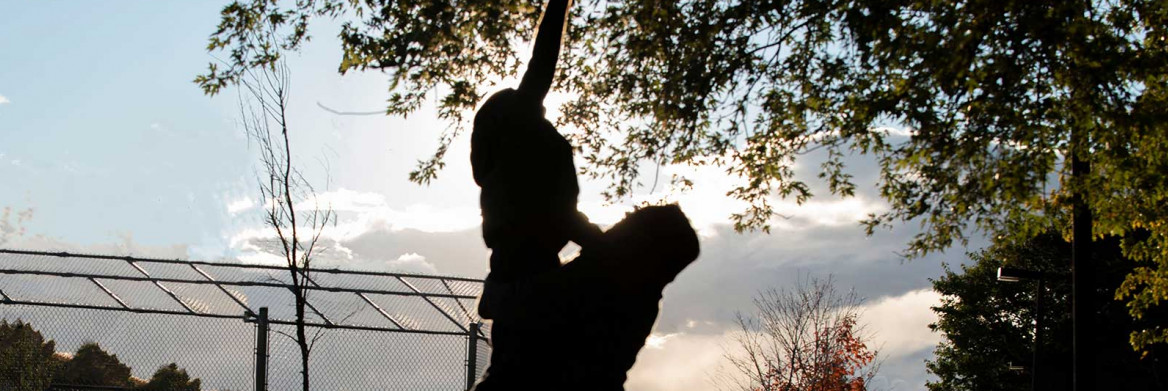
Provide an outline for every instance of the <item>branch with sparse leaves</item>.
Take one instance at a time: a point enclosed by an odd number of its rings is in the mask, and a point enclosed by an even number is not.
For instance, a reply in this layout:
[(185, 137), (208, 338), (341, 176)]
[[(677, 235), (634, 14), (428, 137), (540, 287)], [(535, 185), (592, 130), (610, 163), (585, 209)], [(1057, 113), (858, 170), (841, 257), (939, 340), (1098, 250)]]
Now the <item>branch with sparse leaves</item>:
[[(320, 205), (313, 185), (294, 164), (291, 148), (291, 137), (287, 110), (290, 88), (290, 71), (282, 60), (261, 67), (242, 70), (238, 82), (241, 87), (239, 103), (242, 126), (251, 142), (258, 147), (261, 166), (257, 173), (257, 182), (264, 208), (264, 223), (275, 232), (276, 250), (283, 258), (289, 274), (295, 309), (295, 337), (281, 331), (276, 332), (288, 336), (299, 345), (301, 356), (302, 389), (309, 390), (309, 359), (312, 348), (322, 335), (319, 329), (310, 339), (306, 333), (305, 319), (311, 285), (316, 283), (311, 280), (312, 264), (323, 232), (329, 224), (335, 224), (336, 216), (330, 205)], [(296, 203), (308, 200), (314, 203), (311, 208), (301, 208)]]
[(773, 289), (760, 292), (754, 301), (756, 311), (750, 315), (739, 314), (737, 320), (739, 328), (732, 336), (732, 345), (724, 354), (726, 369), (715, 379), (721, 387), (733, 390), (762, 391), (867, 390), (878, 370), (877, 351), (868, 347), (871, 336), (865, 333), (859, 322), (859, 306), (861, 302), (854, 292), (839, 294), (830, 277), (826, 279), (800, 280), (793, 289)]

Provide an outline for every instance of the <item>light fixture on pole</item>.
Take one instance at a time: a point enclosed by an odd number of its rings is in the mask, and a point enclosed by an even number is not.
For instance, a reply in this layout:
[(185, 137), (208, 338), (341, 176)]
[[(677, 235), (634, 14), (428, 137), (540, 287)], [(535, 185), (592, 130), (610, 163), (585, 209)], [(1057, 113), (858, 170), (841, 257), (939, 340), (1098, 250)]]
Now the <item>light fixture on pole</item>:
[(1034, 280), (1041, 281), (1049, 279), (1050, 275), (1047, 273), (1008, 267), (999, 267), (997, 273), (997, 280), (1003, 282), (1018, 282), (1024, 280)]
[[(1008, 267), (999, 267), (997, 271), (997, 280), (1001, 282), (1018, 282), (1026, 280), (1033, 280), (1037, 282), (1037, 286), (1035, 298), (1035, 323), (1034, 340), (1032, 350), (1032, 361), (1030, 373), (1032, 380), (1032, 391), (1037, 391), (1040, 385), (1039, 376), (1039, 346), (1041, 342), (1042, 312), (1042, 301), (1044, 290), (1044, 282), (1054, 276), (1053, 274)], [(1011, 365), (1009, 369), (1019, 368), (1023, 367)]]

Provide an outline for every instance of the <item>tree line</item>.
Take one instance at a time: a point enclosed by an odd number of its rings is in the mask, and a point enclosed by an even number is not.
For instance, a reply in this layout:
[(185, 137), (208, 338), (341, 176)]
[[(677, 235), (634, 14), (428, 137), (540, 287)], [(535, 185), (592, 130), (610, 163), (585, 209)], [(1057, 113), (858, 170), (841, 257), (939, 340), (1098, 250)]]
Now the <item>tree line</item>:
[(39, 391), (71, 386), (94, 386), (119, 387), (126, 390), (143, 391), (201, 391), (201, 379), (191, 378), (187, 371), (172, 363), (159, 367), (149, 379), (139, 379), (131, 375), (131, 368), (120, 361), (116, 354), (110, 354), (94, 342), (83, 344), (74, 354), (57, 353), (55, 340), (47, 339), (29, 324), (19, 319), (11, 323), (4, 319), (0, 323), (0, 389), (6, 390)]

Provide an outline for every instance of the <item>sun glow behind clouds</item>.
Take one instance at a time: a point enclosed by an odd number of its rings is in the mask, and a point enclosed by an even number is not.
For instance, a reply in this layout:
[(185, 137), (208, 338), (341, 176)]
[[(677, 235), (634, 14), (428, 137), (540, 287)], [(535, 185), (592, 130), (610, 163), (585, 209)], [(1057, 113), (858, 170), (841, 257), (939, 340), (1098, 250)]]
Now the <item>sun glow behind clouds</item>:
[[(739, 178), (726, 173), (723, 168), (708, 166), (669, 166), (662, 168), (661, 177), (683, 176), (694, 182), (693, 188), (683, 191), (674, 189), (636, 194), (626, 201), (613, 204), (596, 198), (583, 198), (578, 207), (595, 223), (608, 226), (620, 220), (637, 205), (663, 202), (679, 204), (701, 236), (708, 237), (715, 235), (716, 227), (731, 224), (730, 215), (740, 213), (749, 206), (746, 202), (732, 198), (726, 194), (739, 183)], [(819, 197), (800, 204), (791, 199), (772, 197), (771, 204), (777, 214), (770, 221), (772, 230), (793, 230), (816, 226), (834, 226), (854, 225), (871, 213), (878, 213), (886, 210), (886, 204), (879, 200), (873, 200), (860, 193), (849, 198)]]

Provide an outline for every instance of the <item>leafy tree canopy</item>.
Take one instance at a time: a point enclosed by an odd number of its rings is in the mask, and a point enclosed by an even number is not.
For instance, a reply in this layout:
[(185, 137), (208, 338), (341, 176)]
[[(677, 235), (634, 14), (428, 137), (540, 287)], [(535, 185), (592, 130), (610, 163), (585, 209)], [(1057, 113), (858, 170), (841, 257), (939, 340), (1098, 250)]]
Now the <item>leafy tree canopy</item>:
[[(879, 165), (880, 192), (891, 208), (863, 221), (869, 231), (896, 222), (917, 221), (923, 230), (906, 245), (910, 257), (964, 243), (974, 229), (1001, 240), (1030, 238), (1050, 226), (1069, 227), (1069, 194), (1082, 189), (1096, 218), (1095, 235), (1122, 235), (1141, 228), (1151, 232), (1144, 240), (1124, 242), (1125, 255), (1140, 264), (1116, 292), (1138, 318), (1168, 299), (1168, 175), (1168, 3), (1155, 0), (1127, 0), (1036, 2), (885, 0), (800, 0), (781, 2), (752, 0), (624, 1), (583, 0), (575, 6), (557, 89), (571, 95), (559, 118), (587, 163), (581, 170), (612, 185), (605, 195), (621, 198), (638, 185), (640, 162), (719, 165), (741, 180), (728, 196), (747, 201), (749, 208), (732, 216), (738, 229), (768, 228), (774, 195), (803, 201), (812, 196), (810, 185), (794, 177), (793, 163), (809, 151), (820, 150), (819, 176), (833, 195), (850, 196), (856, 190), (844, 158), (856, 153), (871, 155)], [(215, 64), (195, 81), (210, 95), (235, 82), (246, 69), (272, 65), (283, 51), (296, 50), (309, 39), (309, 23), (316, 17), (342, 20), (340, 70), (384, 70), (391, 79), (387, 115), (406, 115), (418, 109), (429, 91), (440, 91), (439, 116), (451, 121), (434, 156), (421, 162), (410, 178), (423, 184), (434, 178), (466, 115), (488, 91), (488, 80), (515, 75), (521, 60), (515, 45), (532, 34), (541, 2), (534, 0), (459, 2), (444, 0), (363, 1), (321, 0), (279, 4), (272, 0), (238, 0), (225, 7), (207, 49), (230, 53), (223, 68)], [(1091, 174), (1082, 181), (1070, 181), (1067, 157), (1074, 153), (1091, 161)], [(1157, 325), (1132, 336), (1135, 346), (1168, 341), (1168, 329)]]
[(192, 380), (185, 369), (179, 369), (175, 363), (162, 366), (158, 369), (147, 383), (134, 389), (144, 391), (201, 391), (201, 380), (197, 378)]
[(62, 367), (53, 377), (53, 383), (71, 385), (90, 385), (126, 387), (130, 386), (131, 368), (120, 362), (116, 354), (112, 355), (105, 351), (96, 343), (88, 343), (81, 346), (71, 359), (65, 363)]
[[(946, 268), (946, 274), (933, 282), (934, 289), (943, 295), (942, 304), (933, 308), (939, 319), (929, 327), (944, 337), (926, 367), (937, 379), (928, 383), (929, 390), (1030, 390), (1035, 319), (1042, 316), (1039, 372), (1041, 389), (1071, 389), (1072, 340), (1069, 264), (1071, 246), (1055, 232), (1040, 235), (1024, 243), (998, 246), (970, 255), (970, 262), (958, 272)], [(1122, 257), (1118, 240), (1112, 238), (1095, 242), (1101, 272), (1097, 277), (1096, 301), (1109, 302), (1090, 318), (1098, 322), (1097, 344), (1100, 348), (1099, 360), (1093, 364), (1101, 383), (1112, 389), (1166, 389), (1168, 382), (1161, 374), (1168, 373), (1168, 364), (1157, 350), (1143, 356), (1128, 349), (1128, 332), (1144, 323), (1164, 323), (1168, 318), (1163, 314), (1135, 322), (1117, 302), (1109, 299), (1114, 289), (1134, 265)], [(1004, 266), (1041, 272), (1051, 276), (1045, 283), (1042, 311), (1035, 313), (1036, 281), (1000, 282), (996, 280), (997, 269)], [(1010, 363), (1027, 367), (1026, 373), (1008, 371)]]
[(55, 342), (51, 340), (46, 340), (42, 334), (20, 319), (11, 324), (5, 319), (0, 321), (0, 375), (0, 389), (11, 390), (38, 390), (47, 389), (50, 384), (53, 374), (60, 363), (54, 358), (55, 348)]

